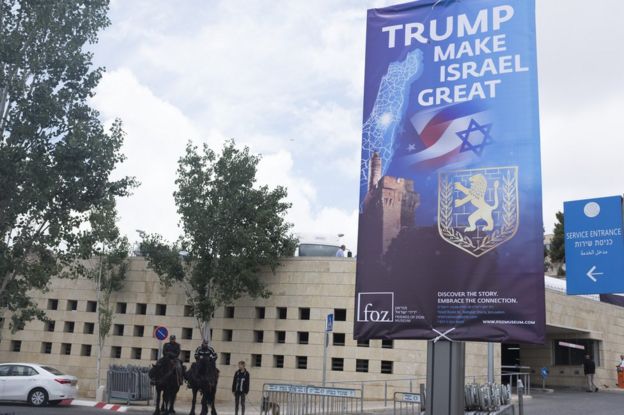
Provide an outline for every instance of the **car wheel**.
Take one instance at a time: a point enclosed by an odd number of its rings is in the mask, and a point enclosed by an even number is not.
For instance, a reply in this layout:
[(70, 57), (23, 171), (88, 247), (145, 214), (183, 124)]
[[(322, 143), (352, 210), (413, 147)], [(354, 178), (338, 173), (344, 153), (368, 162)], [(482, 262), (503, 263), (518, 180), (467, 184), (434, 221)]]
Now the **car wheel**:
[(28, 396), (28, 403), (33, 406), (44, 406), (47, 404), (48, 400), (48, 395), (47, 393), (44, 389), (38, 388), (31, 391)]

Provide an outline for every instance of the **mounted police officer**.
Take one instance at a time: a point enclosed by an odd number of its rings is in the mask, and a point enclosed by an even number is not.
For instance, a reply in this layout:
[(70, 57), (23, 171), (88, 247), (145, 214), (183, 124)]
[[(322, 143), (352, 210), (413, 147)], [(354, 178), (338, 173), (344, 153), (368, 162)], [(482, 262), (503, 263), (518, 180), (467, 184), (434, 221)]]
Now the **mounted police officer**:
[(217, 358), (217, 354), (213, 348), (209, 345), (208, 340), (204, 339), (199, 347), (195, 351), (194, 358), (198, 361), (205, 358), (211, 360), (216, 363)]
[(173, 361), (176, 367), (176, 372), (181, 380), (183, 376), (183, 369), (182, 362), (179, 358), (181, 351), (180, 344), (176, 340), (176, 335), (171, 335), (169, 339), (170, 341), (163, 346), (163, 358)]

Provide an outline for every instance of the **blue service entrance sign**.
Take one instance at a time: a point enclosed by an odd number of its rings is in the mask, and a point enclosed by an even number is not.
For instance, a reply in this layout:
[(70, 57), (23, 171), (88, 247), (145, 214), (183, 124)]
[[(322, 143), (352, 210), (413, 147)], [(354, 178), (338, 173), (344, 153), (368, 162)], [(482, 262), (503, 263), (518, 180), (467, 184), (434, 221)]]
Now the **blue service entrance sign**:
[(622, 196), (613, 196), (601, 198), (564, 202), (564, 213), (565, 249), (567, 282), (567, 294), (603, 294), (624, 292), (624, 251)]
[(162, 326), (159, 326), (155, 328), (154, 333), (154, 337), (161, 341), (165, 340), (168, 336), (168, 330), (166, 327)]

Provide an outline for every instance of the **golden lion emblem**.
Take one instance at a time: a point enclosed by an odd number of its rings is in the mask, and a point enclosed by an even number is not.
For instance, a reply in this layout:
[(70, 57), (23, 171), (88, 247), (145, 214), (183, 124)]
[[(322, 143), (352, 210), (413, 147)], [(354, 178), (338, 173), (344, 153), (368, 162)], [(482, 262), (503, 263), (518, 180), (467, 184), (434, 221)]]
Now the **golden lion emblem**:
[(477, 174), (470, 177), (470, 188), (466, 187), (459, 182), (454, 182), (454, 187), (465, 195), (464, 198), (455, 200), (455, 207), (460, 207), (470, 202), (477, 210), (472, 213), (468, 218), (468, 222), (469, 226), (465, 228), (464, 232), (468, 232), (475, 231), (477, 223), (480, 219), (487, 223), (482, 229), (484, 231), (492, 231), (494, 228), (493, 211), (497, 209), (499, 203), (498, 194), (499, 180), (494, 181), (494, 203), (491, 205), (486, 202), (485, 196), (488, 186), (486, 177), (481, 174)]
[(518, 229), (519, 215), (518, 190), (518, 167), (509, 166), (440, 172), (439, 176), (438, 195), (438, 227), (440, 236), (447, 242), (472, 255), (478, 257), (494, 249), (512, 238)]

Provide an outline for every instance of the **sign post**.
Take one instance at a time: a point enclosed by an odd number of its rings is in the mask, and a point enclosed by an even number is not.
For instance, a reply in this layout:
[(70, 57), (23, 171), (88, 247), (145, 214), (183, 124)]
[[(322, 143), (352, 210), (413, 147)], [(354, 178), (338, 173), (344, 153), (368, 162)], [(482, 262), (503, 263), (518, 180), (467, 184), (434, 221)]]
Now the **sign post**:
[(323, 362), (322, 385), (324, 388), (326, 384), (327, 359), (327, 352), (329, 341), (329, 333), (333, 331), (333, 327), (334, 315), (331, 313), (327, 315), (324, 336), (324, 343)]
[(547, 376), (548, 378), (549, 373), (549, 369), (546, 367), (542, 367), (540, 371), (540, 374), (542, 378), (542, 389), (545, 389), (545, 384)]
[(612, 196), (599, 198), (564, 202), (564, 209), (565, 251), (567, 283), (567, 294), (609, 294), (619, 292), (624, 292), (624, 249), (622, 196)]
[(161, 358), (162, 356), (162, 342), (168, 337), (169, 333), (167, 328), (163, 326), (156, 326), (153, 333), (153, 337), (155, 337), (158, 341), (158, 358), (157, 360)]

